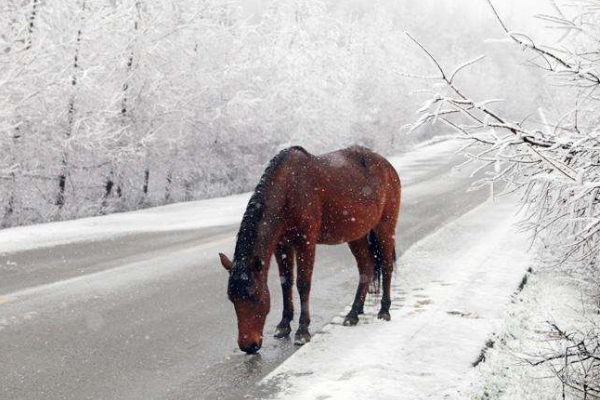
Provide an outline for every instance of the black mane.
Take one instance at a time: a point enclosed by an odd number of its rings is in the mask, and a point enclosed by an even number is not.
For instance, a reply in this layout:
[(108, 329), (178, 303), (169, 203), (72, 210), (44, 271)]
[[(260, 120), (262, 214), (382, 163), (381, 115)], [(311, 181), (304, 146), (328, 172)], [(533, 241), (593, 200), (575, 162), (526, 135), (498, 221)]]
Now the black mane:
[(271, 159), (252, 195), (245, 211), (237, 237), (236, 245), (234, 255), (234, 265), (229, 282), (229, 296), (233, 297), (252, 298), (250, 291), (251, 283), (252, 252), (254, 248), (258, 232), (258, 226), (264, 214), (265, 204), (265, 188), (269, 179), (286, 159), (290, 152), (295, 151), (300, 151), (305, 154), (310, 155), (305, 149), (299, 146), (295, 146), (284, 149)]

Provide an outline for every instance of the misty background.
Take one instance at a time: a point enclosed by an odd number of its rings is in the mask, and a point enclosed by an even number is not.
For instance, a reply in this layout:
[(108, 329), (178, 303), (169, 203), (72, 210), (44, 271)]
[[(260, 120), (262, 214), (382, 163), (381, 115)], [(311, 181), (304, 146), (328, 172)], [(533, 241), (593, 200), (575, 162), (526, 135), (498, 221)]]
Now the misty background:
[[(511, 116), (526, 116), (532, 105), (558, 111), (568, 99), (560, 98), (544, 83), (544, 73), (527, 64), (527, 57), (518, 47), (507, 43), (485, 0), (442, 1), (433, 0), (322, 2), (310, 0), (258, 1), (74, 0), (11, 0), (0, 5), (0, 226), (5, 227), (102, 214), (242, 192), (253, 188), (266, 162), (281, 148), (298, 144), (318, 154), (357, 143), (389, 156), (436, 135), (451, 133), (441, 126), (428, 126), (409, 134), (402, 128), (416, 119), (416, 112), (430, 95), (418, 92), (430, 84), (410, 75), (435, 75), (435, 67), (403, 32), (410, 32), (450, 69), (483, 53), (486, 59), (460, 78), (459, 85), (473, 97), (507, 99), (495, 107)], [(543, 23), (532, 18), (537, 13), (553, 12), (544, 1), (498, 2), (498, 9), (512, 30), (525, 31), (549, 43), (555, 34), (543, 29)]]

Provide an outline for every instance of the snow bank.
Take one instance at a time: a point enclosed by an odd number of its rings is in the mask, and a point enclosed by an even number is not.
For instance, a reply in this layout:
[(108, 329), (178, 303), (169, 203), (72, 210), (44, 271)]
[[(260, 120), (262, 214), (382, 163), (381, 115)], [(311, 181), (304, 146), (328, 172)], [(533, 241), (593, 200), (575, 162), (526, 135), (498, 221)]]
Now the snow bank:
[[(209, 227), (233, 225), (239, 223), (251, 193), (245, 193), (231, 196), (169, 205), (142, 210), (74, 220), (34, 225), (0, 230), (0, 254), (79, 242), (97, 241), (141, 232), (159, 232), (200, 229)], [(447, 140), (439, 143), (432, 142), (408, 153), (389, 159), (402, 175), (410, 177), (410, 182), (417, 181), (428, 169), (422, 167), (455, 152), (459, 145), (456, 141)], [(403, 179), (403, 185), (408, 185), (408, 179)]]
[(0, 253), (6, 253), (79, 242), (94, 241), (142, 232), (157, 232), (199, 229), (208, 227), (232, 225), (239, 222), (250, 196), (249, 192), (239, 195), (182, 203), (111, 215), (12, 228), (0, 230)]
[[(502, 328), (495, 337), (495, 346), (487, 351), (485, 362), (472, 372), (472, 386), (468, 398), (498, 400), (563, 400), (563, 389), (561, 383), (555, 376), (550, 364), (531, 365), (525, 360), (538, 361), (552, 354), (556, 348), (561, 346), (557, 340), (556, 333), (550, 329), (549, 321), (567, 332), (586, 332), (594, 325), (600, 328), (600, 314), (598, 314), (598, 303), (594, 304), (590, 292), (597, 290), (591, 283), (568, 277), (564, 274), (546, 269), (531, 275), (523, 291), (507, 310)], [(582, 393), (574, 393), (566, 387), (564, 399), (583, 399)], [(562, 367), (562, 358), (555, 365)]]
[(400, 259), (395, 277), (391, 323), (373, 319), (378, 307), (371, 304), (358, 327), (345, 327), (341, 325), (342, 315), (313, 337), (312, 342), (301, 349), (264, 379), (262, 385), (277, 387), (275, 399), (346, 399), (350, 398), (387, 399), (422, 399), (463, 398), (464, 386), (468, 384), (467, 376), (485, 343), (502, 324), (504, 312), (529, 265), (527, 253), (528, 240), (513, 228), (512, 204), (496, 204), (488, 202), (471, 211), (410, 248)]
[(389, 162), (397, 169), (401, 178), (403, 187), (415, 184), (419, 182), (425, 173), (431, 171), (433, 164), (448, 166), (447, 160), (460, 149), (463, 144), (453, 136), (447, 135), (435, 137), (416, 146), (411, 152), (397, 156), (388, 157)]

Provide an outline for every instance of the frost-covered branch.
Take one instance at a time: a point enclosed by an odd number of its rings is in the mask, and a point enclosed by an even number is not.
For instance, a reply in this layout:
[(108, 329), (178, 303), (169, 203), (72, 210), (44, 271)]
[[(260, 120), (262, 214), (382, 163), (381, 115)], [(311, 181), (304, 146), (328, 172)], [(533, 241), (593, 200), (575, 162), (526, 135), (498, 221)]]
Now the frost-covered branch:
[[(520, 121), (502, 114), (502, 103), (494, 99), (477, 99), (471, 97), (455, 83), (457, 75), (466, 73), (473, 64), (482, 60), (482, 56), (462, 64), (450, 75), (439, 60), (421, 43), (409, 34), (408, 35), (432, 62), (439, 73), (438, 80), (444, 84), (433, 86), (433, 94), (420, 110), (420, 117), (410, 128), (414, 130), (427, 123), (442, 123), (452, 128), (463, 138), (477, 146), (467, 146), (469, 162), (479, 162), (481, 166), (477, 170), (480, 177), (474, 184), (475, 188), (505, 182), (505, 191), (511, 192), (519, 188), (526, 211), (524, 223), (535, 237), (550, 245), (561, 261), (599, 260), (600, 248), (600, 134), (597, 115), (600, 110), (600, 101), (589, 88), (590, 83), (599, 84), (600, 60), (590, 58), (583, 62), (586, 54), (598, 50), (597, 42), (577, 42), (570, 51), (567, 58), (510, 31), (490, 1), (493, 12), (503, 29), (510, 38), (530, 51), (547, 58), (552, 67), (554, 82), (564, 83), (564, 73), (570, 72), (570, 84), (564, 91), (574, 88), (578, 91), (575, 109), (550, 124), (546, 119), (546, 113), (538, 106), (532, 107), (539, 116), (538, 121)], [(600, 24), (600, 8), (590, 6), (583, 9), (589, 20), (592, 13), (596, 22)], [(564, 24), (565, 16), (561, 14), (555, 19), (545, 17), (546, 21)], [(507, 102), (516, 100), (508, 97)]]
[[(585, 57), (586, 52), (578, 51), (563, 51), (562, 54), (558, 51), (547, 46), (540, 46), (526, 34), (510, 31), (507, 26), (498, 13), (491, 0), (486, 0), (500, 25), (508, 36), (519, 45), (543, 57), (549, 67), (549, 70), (555, 72), (562, 77), (568, 78), (573, 84), (584, 87), (595, 86), (600, 85), (600, 74), (594, 62)], [(587, 30), (567, 19), (558, 6), (553, 2), (555, 8), (560, 15), (554, 16), (541, 15), (539, 18), (552, 23), (557, 28), (565, 29), (565, 35), (569, 35), (572, 31), (579, 32), (586, 32)], [(582, 19), (584, 14), (597, 12), (597, 2), (589, 1), (582, 1), (584, 9), (578, 16)], [(598, 38), (592, 38), (597, 42)]]
[(547, 366), (563, 385), (563, 393), (570, 391), (585, 399), (600, 399), (600, 331), (599, 327), (593, 327), (585, 332), (580, 331), (568, 332), (553, 323), (548, 322), (550, 329), (547, 335), (550, 339), (548, 341), (549, 349), (542, 354), (530, 357), (526, 361), (533, 366)]
[[(453, 129), (465, 143), (463, 150), (467, 156), (466, 164), (473, 164), (474, 189), (490, 186), (500, 188), (506, 193), (520, 193), (523, 213), (522, 226), (530, 231), (533, 239), (543, 244), (543, 253), (547, 254), (571, 275), (587, 282), (600, 282), (600, 117), (600, 97), (595, 93), (600, 85), (600, 41), (600, 8), (597, 1), (580, 0), (576, 2), (578, 14), (570, 18), (554, 3), (556, 16), (543, 15), (541, 19), (564, 31), (561, 50), (538, 44), (528, 36), (510, 31), (491, 2), (487, 0), (495, 17), (508, 39), (534, 55), (535, 64), (548, 73), (545, 84), (567, 102), (575, 105), (562, 112), (544, 110), (541, 104), (531, 104), (527, 117), (507, 115), (506, 105), (518, 101), (517, 97), (508, 95), (504, 103), (491, 99), (472, 96), (457, 84), (459, 75), (466, 74), (481, 57), (460, 65), (450, 75), (439, 59), (414, 37), (408, 35), (436, 69), (438, 78), (429, 91), (430, 97), (419, 110), (420, 116), (410, 128), (414, 130), (428, 123), (441, 123)], [(600, 327), (591, 323), (584, 331), (568, 332), (550, 323), (550, 349), (527, 360), (533, 366), (547, 366), (562, 383), (563, 390), (583, 399), (600, 399)], [(516, 94), (521, 88), (507, 88)], [(488, 82), (484, 79), (479, 85), (485, 86)]]

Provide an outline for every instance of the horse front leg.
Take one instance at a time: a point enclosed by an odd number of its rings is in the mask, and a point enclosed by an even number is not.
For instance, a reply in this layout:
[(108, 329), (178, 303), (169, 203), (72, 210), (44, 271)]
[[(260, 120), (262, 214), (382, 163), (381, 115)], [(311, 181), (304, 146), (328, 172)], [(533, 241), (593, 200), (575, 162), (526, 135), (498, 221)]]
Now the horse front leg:
[(298, 247), (297, 260), (298, 267), (297, 276), (297, 287), (301, 303), (301, 310), (298, 329), (295, 335), (294, 344), (301, 345), (308, 343), (312, 337), (309, 332), (310, 316), (310, 301), (309, 303), (311, 284), (312, 274), (314, 266), (316, 245), (315, 241), (310, 240), (303, 243)]
[(294, 314), (293, 297), (294, 273), (293, 269), (294, 265), (294, 249), (290, 246), (277, 245), (275, 255), (278, 266), (283, 298), (283, 307), (282, 318), (276, 329), (274, 336), (276, 338), (283, 338), (288, 337), (291, 332), (291, 328), (290, 323), (293, 319)]

